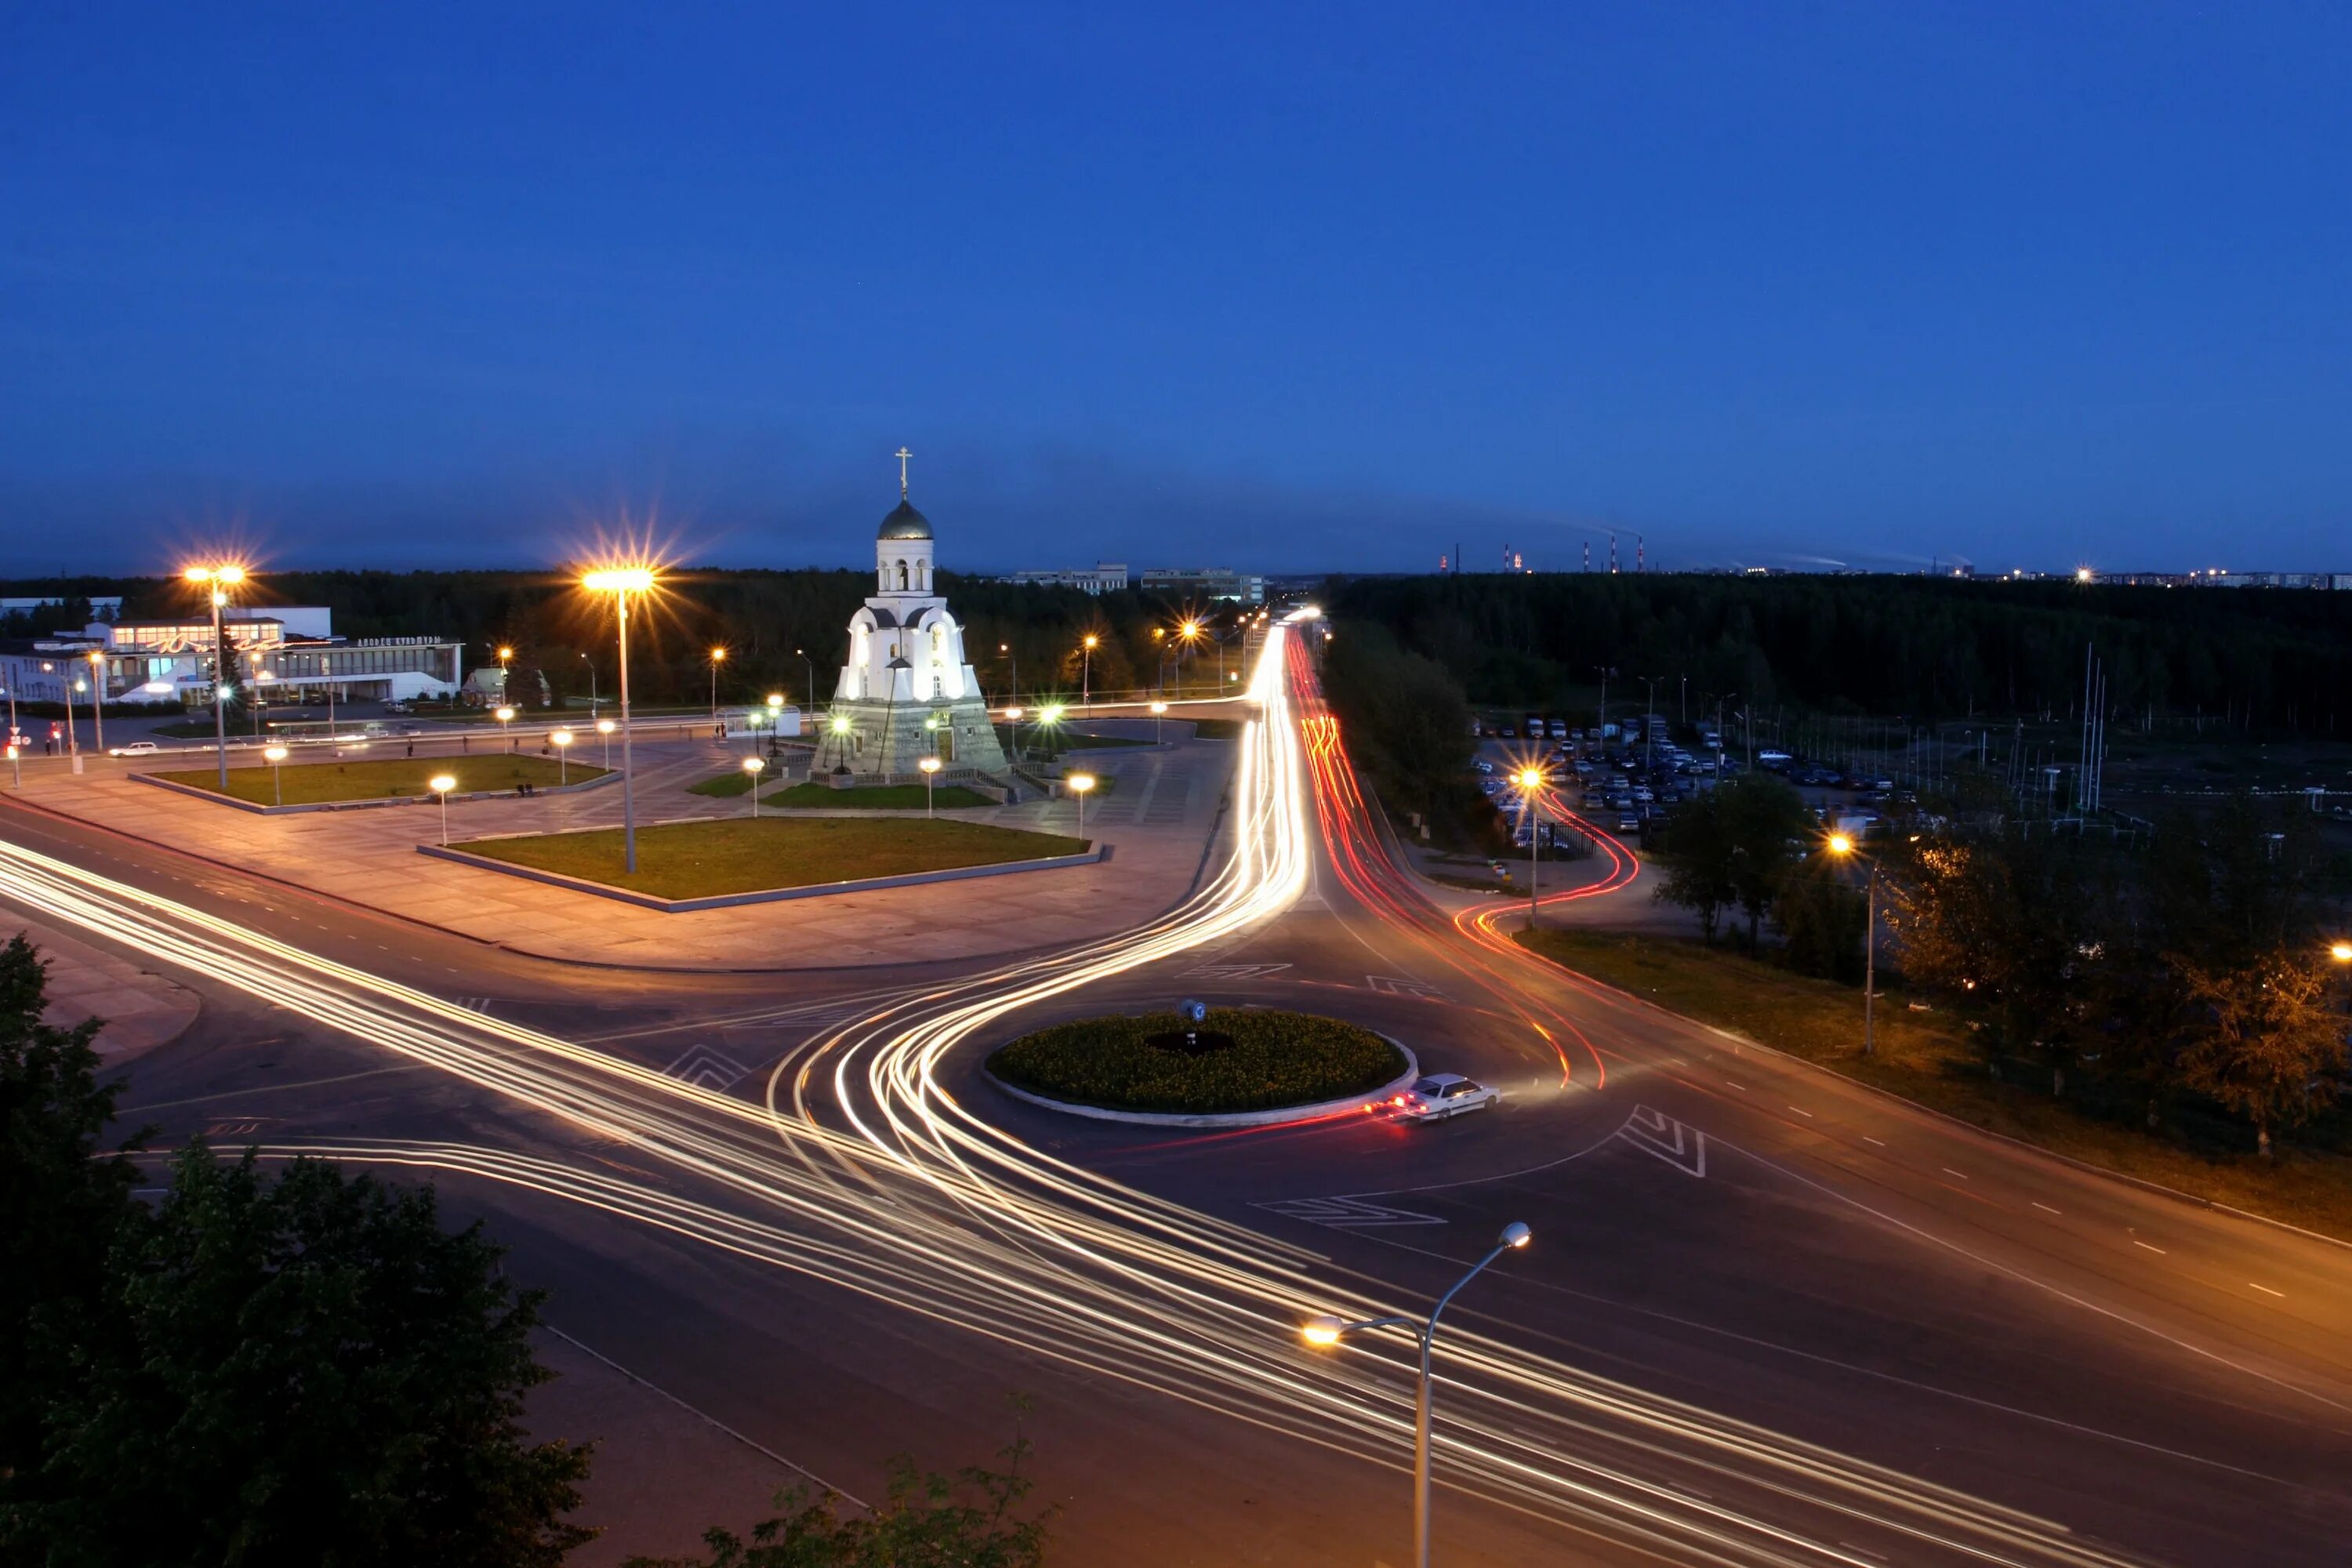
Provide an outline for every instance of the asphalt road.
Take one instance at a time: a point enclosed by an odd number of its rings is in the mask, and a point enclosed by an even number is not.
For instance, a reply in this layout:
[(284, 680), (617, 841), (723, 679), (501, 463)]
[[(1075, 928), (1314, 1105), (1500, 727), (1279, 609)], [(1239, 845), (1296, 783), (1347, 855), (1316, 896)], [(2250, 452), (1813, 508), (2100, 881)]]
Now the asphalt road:
[[(539, 963), (35, 813), (0, 810), (0, 837), (126, 889), (7, 895), (184, 967), (207, 1008), (188, 1037), (135, 1066), (126, 1108), (163, 1131), (434, 1172), (456, 1208), (486, 1214), (565, 1333), (860, 1497), (898, 1448), (946, 1468), (982, 1458), (1005, 1437), (1018, 1392), (1066, 1562), (1395, 1563), (1407, 1560), (1408, 1347), (1393, 1340), (1315, 1353), (1294, 1331), (1314, 1310), (1424, 1305), (1513, 1218), (1537, 1232), (1452, 1308), (1440, 1348), (1438, 1546), (1445, 1561), (2339, 1563), (2352, 1532), (2352, 1252), (2073, 1171), (1579, 981), (1433, 909), (1393, 868), (1298, 675), (1311, 751), (1299, 896), (1271, 919), (1232, 899), (1086, 953), (956, 969), (681, 976)], [(1433, 1128), (1364, 1117), (1244, 1133), (1139, 1131), (1060, 1117), (995, 1095), (976, 1071), (987, 1046), (1045, 1020), (1178, 997), (1305, 1006), (1367, 1023), (1506, 1089), (1500, 1109)]]

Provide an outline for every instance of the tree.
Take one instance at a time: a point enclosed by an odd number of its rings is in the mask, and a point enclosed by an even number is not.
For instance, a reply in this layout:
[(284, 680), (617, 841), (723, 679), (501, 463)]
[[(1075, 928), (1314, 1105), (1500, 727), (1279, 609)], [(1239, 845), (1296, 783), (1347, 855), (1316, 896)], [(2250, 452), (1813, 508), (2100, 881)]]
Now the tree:
[(1797, 867), (1788, 877), (1773, 910), (1773, 921), (1782, 933), (1787, 965), (1800, 973), (1848, 983), (1860, 983), (1865, 975), (1864, 935), (1868, 903), (1864, 892), (1837, 879), (1833, 866)]
[(2179, 1063), (2184, 1084), (2254, 1123), (2261, 1157), (2273, 1159), (2273, 1129), (2299, 1125), (2336, 1098), (2347, 1063), (2344, 1017), (2329, 1003), (2333, 981), (2326, 960), (2286, 948), (2274, 948), (2248, 963), (2213, 967), (2179, 954), (2170, 960), (2193, 1007), (2204, 1013), (2210, 1026), (2193, 1037)]
[(805, 1487), (786, 1489), (774, 1499), (780, 1513), (753, 1526), (748, 1540), (719, 1527), (705, 1533), (708, 1557), (630, 1558), (623, 1568), (1036, 1568), (1043, 1563), (1052, 1508), (1023, 1519), (1014, 1511), (1034, 1485), (1020, 1469), (1031, 1447), (1018, 1436), (1003, 1452), (1006, 1468), (965, 1468), (955, 1479), (920, 1471), (904, 1455), (891, 1461), (886, 1500), (869, 1514), (842, 1519), (835, 1494), (813, 1495)]
[(533, 1361), (529, 1342), (540, 1295), (513, 1290), (480, 1228), (444, 1231), (431, 1189), (405, 1190), (299, 1159), (273, 1183), (257, 1173), (254, 1155), (224, 1164), (198, 1140), (173, 1161), (170, 1186), (152, 1219), (129, 1229), (111, 1259), (110, 1331), (77, 1344), (77, 1379), (50, 1401), (48, 1451), (16, 1534), (54, 1564), (233, 1562), (259, 1568), (283, 1563), (551, 1565), (594, 1533), (562, 1520), (577, 1504), (589, 1451), (561, 1442), (528, 1444), (520, 1425), (523, 1392), (551, 1376)]
[(1709, 790), (1675, 806), (1668, 815), (1660, 842), (1647, 851), (1649, 859), (1662, 872), (1653, 900), (1693, 910), (1699, 920), (1705, 942), (1714, 943), (1722, 911), (1736, 902), (1738, 890), (1734, 879), (1733, 847), (1719, 790)]
[(1727, 854), (1725, 863), (1732, 898), (1748, 920), (1748, 943), (1751, 952), (1759, 949), (1762, 921), (1783, 888), (1789, 871), (1818, 832), (1816, 822), (1796, 791), (1784, 781), (1768, 773), (1749, 773), (1727, 782), (1716, 790)]
[[(107, 1290), (107, 1258), (116, 1235), (132, 1216), (136, 1169), (123, 1153), (100, 1152), (122, 1084), (98, 1082), (99, 1057), (91, 1045), (101, 1025), (96, 1017), (67, 1029), (45, 1024), (47, 971), (36, 950), (20, 932), (0, 950), (0, 1236), (6, 1238), (7, 1263), (0, 1268), (0, 1507), (13, 1509), (23, 1478), (38, 1465), (44, 1409), (65, 1373), (65, 1346), (85, 1329)], [(143, 1141), (143, 1129), (117, 1148), (134, 1149)]]

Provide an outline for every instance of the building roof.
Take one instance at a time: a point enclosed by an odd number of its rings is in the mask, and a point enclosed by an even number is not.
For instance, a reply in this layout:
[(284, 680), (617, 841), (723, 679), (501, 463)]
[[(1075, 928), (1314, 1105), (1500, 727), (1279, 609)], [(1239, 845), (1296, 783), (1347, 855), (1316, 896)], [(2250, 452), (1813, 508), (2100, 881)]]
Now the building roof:
[(923, 514), (912, 507), (911, 502), (903, 498), (897, 508), (886, 517), (877, 531), (877, 540), (930, 540), (934, 537), (931, 526)]

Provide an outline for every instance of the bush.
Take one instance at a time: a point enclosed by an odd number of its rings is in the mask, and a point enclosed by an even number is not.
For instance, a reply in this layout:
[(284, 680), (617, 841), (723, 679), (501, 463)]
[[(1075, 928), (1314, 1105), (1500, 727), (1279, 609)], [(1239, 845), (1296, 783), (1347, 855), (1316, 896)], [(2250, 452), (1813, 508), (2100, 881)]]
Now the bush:
[(1013, 1041), (992, 1054), (988, 1071), (1013, 1087), (1050, 1099), (1095, 1107), (1132, 1111), (1207, 1114), (1272, 1110), (1368, 1093), (1396, 1079), (1405, 1068), (1400, 1049), (1370, 1031), (1336, 1020), (1290, 1012), (1212, 1008), (1199, 1029), (1232, 1037), (1231, 1047), (1195, 1055), (1152, 1046), (1150, 1037), (1182, 1032), (1188, 1026), (1174, 1012), (1098, 1018), (1056, 1025)]

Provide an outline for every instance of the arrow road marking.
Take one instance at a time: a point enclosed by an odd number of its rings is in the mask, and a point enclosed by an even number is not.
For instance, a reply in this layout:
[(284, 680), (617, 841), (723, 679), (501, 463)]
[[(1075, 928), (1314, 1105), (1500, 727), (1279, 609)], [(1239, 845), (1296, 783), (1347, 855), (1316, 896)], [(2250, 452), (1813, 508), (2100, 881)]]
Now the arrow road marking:
[(1646, 1106), (1636, 1106), (1617, 1136), (1696, 1178), (1706, 1177), (1706, 1136), (1676, 1120)]

